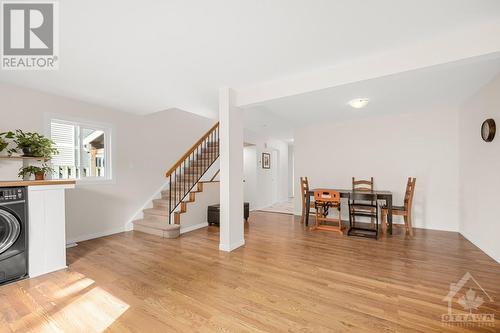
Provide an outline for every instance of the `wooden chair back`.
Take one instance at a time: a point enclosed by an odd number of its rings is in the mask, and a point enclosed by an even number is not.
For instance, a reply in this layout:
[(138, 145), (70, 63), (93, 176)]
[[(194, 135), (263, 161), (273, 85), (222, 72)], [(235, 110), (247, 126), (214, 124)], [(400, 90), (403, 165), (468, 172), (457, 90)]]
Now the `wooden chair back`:
[(374, 187), (374, 181), (372, 176), (370, 180), (356, 180), (355, 177), (352, 177), (352, 188), (353, 192), (372, 192)]
[(327, 203), (340, 204), (340, 193), (336, 191), (324, 189), (325, 190), (318, 190), (314, 191), (314, 196), (316, 204), (317, 203)]
[(416, 178), (409, 177), (407, 183), (404, 201), (404, 207), (406, 211), (411, 211), (413, 201), (414, 193), (415, 188)]
[(306, 177), (300, 177), (301, 187), (301, 194), (303, 198), (307, 198), (305, 197), (307, 196), (309, 191), (309, 187), (308, 178)]
[(304, 223), (305, 218), (307, 213), (308, 214), (310, 213), (306, 211), (307, 198), (309, 191), (309, 187), (308, 178), (306, 177), (300, 177), (300, 188), (301, 194), (300, 192), (302, 205), (301, 223)]
[[(374, 181), (372, 176), (369, 180), (356, 180), (355, 177), (352, 177), (352, 190), (354, 195), (352, 198), (353, 202), (351, 203), (360, 203), (360, 201), (356, 201), (355, 196), (356, 192), (373, 192), (374, 186)], [(374, 201), (369, 201), (369, 203), (374, 204)], [(361, 201), (361, 203), (364, 202), (368, 202), (366, 201)]]

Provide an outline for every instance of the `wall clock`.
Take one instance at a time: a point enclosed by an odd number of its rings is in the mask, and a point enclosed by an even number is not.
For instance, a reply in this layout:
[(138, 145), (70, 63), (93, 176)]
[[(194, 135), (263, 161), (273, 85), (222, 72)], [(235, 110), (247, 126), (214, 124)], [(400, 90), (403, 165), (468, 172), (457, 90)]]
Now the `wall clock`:
[(493, 141), (494, 137), (495, 137), (496, 127), (495, 121), (492, 119), (488, 119), (483, 122), (481, 129), (481, 133), (482, 137), (485, 142), (489, 142)]

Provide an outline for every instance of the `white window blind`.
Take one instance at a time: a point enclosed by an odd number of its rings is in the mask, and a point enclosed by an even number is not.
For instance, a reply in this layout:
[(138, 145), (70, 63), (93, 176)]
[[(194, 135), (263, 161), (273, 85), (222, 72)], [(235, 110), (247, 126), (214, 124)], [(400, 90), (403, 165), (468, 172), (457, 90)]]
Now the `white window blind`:
[(62, 119), (54, 118), (50, 120), (50, 136), (59, 152), (59, 154), (53, 157), (51, 161), (53, 169), (52, 175), (53, 179), (75, 179), (81, 181), (101, 181), (112, 180), (111, 167), (111, 127), (104, 124), (74, 121), (67, 119)]
[(76, 145), (75, 138), (75, 126), (70, 124), (60, 123), (61, 122), (51, 121), (51, 138), (55, 143), (55, 145), (59, 152), (59, 154), (53, 157), (52, 164), (58, 166), (67, 166), (72, 167), (76, 166), (75, 155), (75, 149)]

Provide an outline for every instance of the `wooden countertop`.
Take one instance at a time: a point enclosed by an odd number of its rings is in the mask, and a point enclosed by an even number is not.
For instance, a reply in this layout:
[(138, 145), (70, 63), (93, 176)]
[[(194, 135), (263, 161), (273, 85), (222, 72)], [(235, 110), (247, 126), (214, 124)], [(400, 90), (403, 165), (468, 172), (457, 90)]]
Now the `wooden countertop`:
[(21, 181), (0, 181), (0, 187), (14, 187), (35, 186), (60, 185), (73, 185), (77, 183), (73, 180), (50, 180), (34, 181), (36, 180), (30, 181), (25, 181), (19, 180)]

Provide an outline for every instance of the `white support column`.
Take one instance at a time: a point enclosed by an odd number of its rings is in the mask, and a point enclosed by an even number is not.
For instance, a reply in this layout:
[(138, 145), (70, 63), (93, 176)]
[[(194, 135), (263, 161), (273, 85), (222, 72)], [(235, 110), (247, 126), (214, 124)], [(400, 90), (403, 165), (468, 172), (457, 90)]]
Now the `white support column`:
[(243, 122), (242, 111), (238, 108), (234, 106), (235, 99), (233, 90), (229, 88), (221, 88), (219, 96), (220, 150), (220, 244), (218, 249), (229, 252), (245, 244), (244, 235), (243, 194)]

